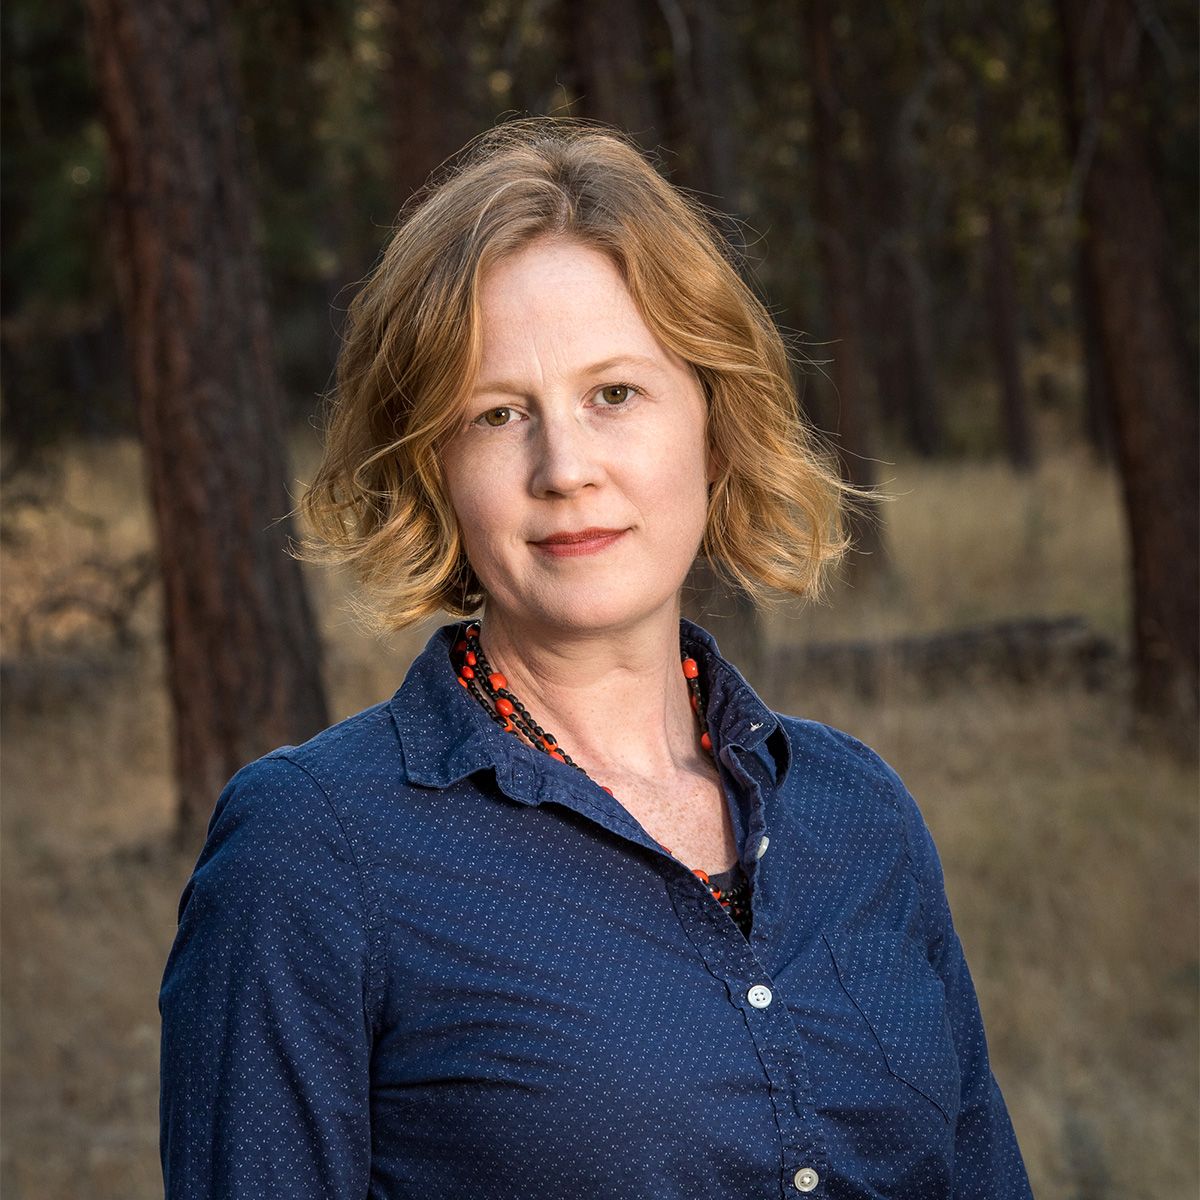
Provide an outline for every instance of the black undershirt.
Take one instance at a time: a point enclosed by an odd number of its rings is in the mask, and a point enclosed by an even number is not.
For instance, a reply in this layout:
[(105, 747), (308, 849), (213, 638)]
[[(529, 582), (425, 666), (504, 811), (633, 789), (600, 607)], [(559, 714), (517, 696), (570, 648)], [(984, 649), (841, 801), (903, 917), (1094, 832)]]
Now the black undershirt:
[(739, 861), (726, 871), (709, 876), (709, 882), (722, 890), (721, 901), (729, 900), (726, 909), (745, 937), (749, 939), (752, 916), (749, 884)]

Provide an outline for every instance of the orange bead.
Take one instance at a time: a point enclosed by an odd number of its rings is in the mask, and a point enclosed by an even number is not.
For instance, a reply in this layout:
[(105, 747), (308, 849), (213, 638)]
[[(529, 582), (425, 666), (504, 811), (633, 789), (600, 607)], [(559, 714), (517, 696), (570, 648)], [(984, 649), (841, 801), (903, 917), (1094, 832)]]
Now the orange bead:
[(464, 679), (469, 680), (474, 678), (475, 674), (474, 670), (470, 666), (464, 665), (461, 669), (461, 674)]
[(611, 796), (614, 794), (611, 789), (605, 786), (601, 785), (602, 789)]
[(565, 762), (565, 759), (560, 751), (556, 750), (550, 751), (550, 757), (555, 759), (561, 762)]
[(703, 870), (699, 868), (695, 868), (694, 873), (707, 885), (710, 881), (709, 875)]
[(494, 691), (499, 691), (507, 688), (508, 682), (504, 675), (498, 672), (493, 672), (489, 677), (489, 682)]
[(515, 726), (512, 721), (506, 719), (502, 729), (506, 732), (512, 732), (515, 730)]
[(458, 679), (459, 684), (466, 689), (468, 685), (466, 680), (460, 677)]
[(702, 734), (700, 741), (703, 748), (707, 751), (712, 751), (712, 744), (711, 739), (707, 731)]
[(466, 655), (466, 662), (473, 667), (477, 664), (477, 657), (473, 651), (468, 651)]
[(684, 660), (682, 664), (683, 672), (686, 678), (691, 679), (698, 678), (699, 669), (694, 659), (689, 658)]
[(513, 704), (509, 700), (502, 698), (498, 698), (495, 704), (496, 709), (503, 717), (510, 717), (515, 711)]

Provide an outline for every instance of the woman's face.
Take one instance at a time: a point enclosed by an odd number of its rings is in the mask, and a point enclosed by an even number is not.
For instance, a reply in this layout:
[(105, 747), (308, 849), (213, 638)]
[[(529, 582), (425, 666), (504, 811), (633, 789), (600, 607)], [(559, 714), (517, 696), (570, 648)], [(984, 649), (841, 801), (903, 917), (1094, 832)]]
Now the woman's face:
[[(496, 264), (481, 278), (482, 360), (464, 419), (443, 452), (443, 470), (469, 561), (488, 594), (488, 611), (511, 625), (582, 632), (621, 630), (675, 611), (677, 595), (704, 537), (710, 464), (705, 435), (706, 405), (700, 383), (687, 363), (660, 343), (643, 321), (617, 269), (605, 254), (568, 240), (537, 242)], [(584, 541), (551, 541), (591, 533)]]

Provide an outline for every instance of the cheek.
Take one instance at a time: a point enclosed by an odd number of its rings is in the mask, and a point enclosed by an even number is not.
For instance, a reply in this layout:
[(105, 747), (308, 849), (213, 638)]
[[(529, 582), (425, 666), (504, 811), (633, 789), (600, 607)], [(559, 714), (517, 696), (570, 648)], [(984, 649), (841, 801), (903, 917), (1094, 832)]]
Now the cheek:
[(459, 433), (444, 450), (442, 458), (442, 472), (447, 495), (462, 525), (475, 524), (487, 514), (491, 473), (488, 468), (488, 456), (479, 443), (480, 439), (465, 432)]
[(672, 514), (676, 527), (684, 528), (703, 527), (707, 512), (708, 485), (705, 448), (699, 444), (686, 446), (676, 445), (670, 451), (660, 455), (656, 474), (656, 500), (662, 512)]
[(446, 491), (457, 520), (464, 553), (476, 575), (489, 591), (494, 590), (506, 573), (504, 548), (510, 544), (514, 505), (503, 498), (510, 492), (499, 471), (473, 458), (457, 457), (447, 460), (444, 471)]
[(444, 475), (446, 493), (455, 514), (468, 557), (474, 560), (476, 543), (486, 544), (486, 539), (479, 536), (481, 521), (486, 521), (489, 508), (481, 474), (470, 469), (468, 464), (454, 457), (445, 464)]

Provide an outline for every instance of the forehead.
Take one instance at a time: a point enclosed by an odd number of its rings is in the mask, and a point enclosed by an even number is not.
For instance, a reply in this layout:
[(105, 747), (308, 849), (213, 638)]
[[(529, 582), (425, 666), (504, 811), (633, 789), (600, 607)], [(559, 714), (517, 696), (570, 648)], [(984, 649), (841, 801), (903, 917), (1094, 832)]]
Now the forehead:
[(530, 373), (533, 377), (578, 371), (620, 359), (639, 359), (642, 366), (667, 371), (687, 369), (683, 361), (660, 342), (644, 320), (615, 263), (602, 252), (575, 242), (540, 241), (504, 258), (483, 272), (479, 291), (481, 348), (480, 379), (483, 384), (517, 372)]

